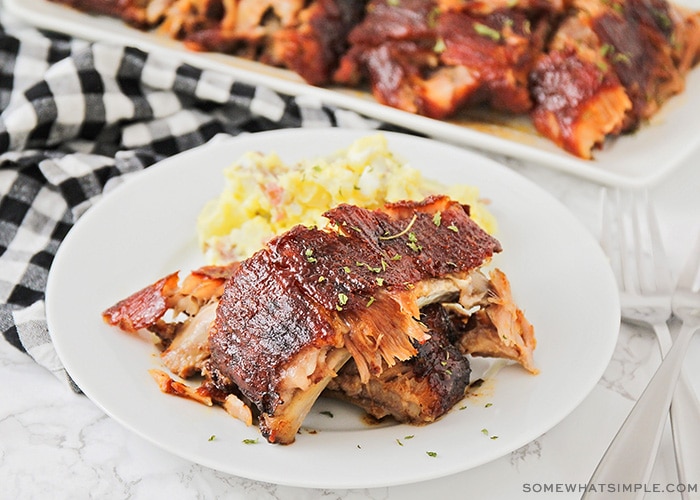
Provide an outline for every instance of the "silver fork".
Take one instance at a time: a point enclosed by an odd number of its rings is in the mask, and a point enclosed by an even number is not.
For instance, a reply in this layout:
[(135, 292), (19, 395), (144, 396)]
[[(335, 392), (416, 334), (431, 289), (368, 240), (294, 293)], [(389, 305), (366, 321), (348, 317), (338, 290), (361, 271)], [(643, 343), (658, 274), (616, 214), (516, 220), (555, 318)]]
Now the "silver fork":
[[(604, 198), (601, 244), (608, 255), (619, 285), (623, 320), (650, 328), (655, 332), (662, 354), (667, 354), (672, 342), (667, 322), (671, 315), (671, 296), (672, 292), (671, 273), (664, 253), (657, 219), (647, 192), (625, 195), (618, 190)], [(687, 379), (683, 375), (674, 396), (671, 420), (679, 479), (683, 482), (688, 476), (688, 467), (692, 464), (698, 464), (700, 459), (700, 442), (687, 437), (699, 438), (700, 406)], [(650, 457), (648, 463), (643, 468), (645, 476), (651, 473), (654, 457)]]
[[(588, 487), (582, 498), (604, 498), (605, 494), (595, 489), (595, 485), (610, 484), (646, 485), (649, 478), (663, 430), (666, 415), (670, 407), (675, 387), (681, 372), (683, 360), (692, 336), (700, 327), (700, 234), (698, 241), (682, 271), (676, 291), (673, 296), (673, 312), (684, 322), (679, 334), (650, 382), (630, 413), (610, 445), (588, 483)], [(644, 487), (635, 491), (630, 491), (628, 497), (641, 497), (644, 493)]]
[[(687, 337), (689, 343), (691, 336), (700, 329), (700, 231), (687, 262), (680, 274), (677, 286), (672, 299), (672, 308), (674, 315), (683, 322), (675, 344), (680, 343)], [(684, 462), (683, 470), (679, 470), (679, 481), (689, 485), (688, 471), (693, 471), (696, 480), (700, 465), (700, 418), (689, 414), (689, 418), (693, 418), (694, 424), (682, 436), (684, 454), (682, 458)], [(696, 411), (698, 406), (697, 395), (687, 383), (682, 370), (672, 405), (674, 411), (680, 389), (688, 391), (685, 401), (681, 400), (684, 405), (694, 404)], [(685, 387), (680, 384), (685, 381)]]

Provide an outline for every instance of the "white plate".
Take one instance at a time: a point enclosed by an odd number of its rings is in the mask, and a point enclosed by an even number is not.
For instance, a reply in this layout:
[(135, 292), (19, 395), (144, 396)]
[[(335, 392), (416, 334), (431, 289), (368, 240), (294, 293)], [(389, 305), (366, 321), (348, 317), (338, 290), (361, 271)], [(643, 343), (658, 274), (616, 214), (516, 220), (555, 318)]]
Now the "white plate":
[[(118, 187), (78, 221), (61, 246), (49, 274), (46, 301), (49, 328), (57, 350), (68, 371), (89, 398), (126, 427), (172, 453), (210, 467), (255, 480), (306, 487), (352, 488), (399, 484), (439, 477), (475, 467), (515, 450), (553, 427), (580, 403), (599, 380), (613, 352), (619, 325), (619, 307), (614, 278), (597, 243), (559, 202), (533, 184), (493, 161), (456, 147), (407, 135), (386, 133), (391, 148), (435, 180), (479, 185), (482, 195), (490, 200), (500, 226), (499, 237), (505, 249), (493, 261), (510, 276), (515, 298), (535, 326), (538, 339), (535, 360), (542, 373), (534, 377), (515, 365), (504, 368), (474, 396), (465, 400), (466, 409), (454, 409), (437, 423), (422, 427), (402, 425), (372, 427), (363, 422), (360, 413), (335, 402), (319, 400), (304, 425), (319, 432), (315, 434), (303, 432), (293, 445), (243, 444), (243, 440), (259, 437), (257, 428), (247, 427), (221, 410), (162, 394), (146, 370), (161, 366), (155, 348), (146, 341), (103, 324), (101, 311), (138, 289), (177, 269), (187, 271), (204, 263), (196, 244), (195, 219), (204, 202), (218, 195), (223, 183), (222, 169), (248, 150), (277, 151), (286, 162), (313, 157), (342, 149), (366, 132), (333, 129), (315, 130), (297, 129), (253, 134), (215, 142), (159, 163)], [(319, 412), (330, 408), (333, 419)]]
[[(162, 35), (142, 32), (127, 26), (119, 20), (88, 15), (45, 0), (4, 0), (5, 8), (30, 24), (91, 40), (102, 40), (139, 47), (146, 51), (160, 50), (168, 52), (175, 58), (200, 68), (221, 71), (248, 83), (265, 85), (282, 93), (307, 96), (334, 105), (342, 107), (446, 141), (534, 162), (600, 183), (625, 187), (652, 186), (683, 163), (700, 145), (700, 135), (697, 128), (697, 118), (700, 113), (700, 67), (689, 75), (685, 92), (671, 100), (650, 123), (634, 134), (609, 141), (592, 162), (581, 160), (562, 151), (549, 141), (537, 135), (526, 117), (508, 121), (502, 115), (496, 123), (488, 124), (473, 119), (466, 121), (440, 121), (423, 117), (378, 104), (366, 94), (355, 91), (347, 91), (310, 86), (292, 72), (225, 55), (187, 51), (181, 44)], [(688, 7), (700, 9), (700, 0), (681, 0)]]

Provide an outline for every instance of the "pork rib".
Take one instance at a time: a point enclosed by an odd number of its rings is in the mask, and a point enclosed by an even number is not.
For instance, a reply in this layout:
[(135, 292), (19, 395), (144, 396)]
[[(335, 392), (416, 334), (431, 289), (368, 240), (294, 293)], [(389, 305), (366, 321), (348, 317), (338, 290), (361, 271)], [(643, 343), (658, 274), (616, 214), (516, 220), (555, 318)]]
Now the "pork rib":
[(332, 226), (323, 230), (299, 226), (272, 240), (265, 249), (243, 262), (227, 283), (210, 337), (211, 363), (225, 379), (231, 381), (259, 409), (262, 434), (271, 442), (292, 443), (310, 406), (343, 363), (352, 355), (362, 382), (417, 353), (416, 346), (429, 338), (421, 321), (418, 303), (424, 280), (460, 278), (481, 265), (501, 249), (500, 244), (471, 220), (465, 207), (445, 197), (431, 197), (421, 202), (404, 202), (387, 205), (382, 211), (371, 211), (344, 204), (325, 213)]
[(184, 378), (199, 374), (204, 378), (199, 388), (192, 388), (160, 371), (152, 372), (162, 391), (209, 405), (220, 404), (227, 412), (249, 424), (257, 418), (262, 434), (272, 443), (291, 444), (314, 402), (331, 383), (334, 391), (378, 416), (391, 414), (403, 422), (426, 423), (441, 417), (463, 394), (469, 379), (469, 364), (464, 354), (511, 358), (535, 373), (532, 352), (535, 346), (533, 329), (513, 302), (505, 275), (494, 269), (488, 278), (480, 270), (502, 246), (469, 218), (469, 208), (442, 196), (431, 196), (420, 202), (397, 202), (374, 211), (343, 204), (325, 213), (330, 225), (322, 229), (298, 226), (270, 241), (267, 246), (247, 260), (224, 267), (209, 266), (194, 271), (180, 282), (175, 272), (106, 309), (102, 316), (106, 322), (131, 333), (146, 329), (154, 333), (163, 351), (162, 360), (172, 373)]
[(540, 56), (530, 76), (532, 93), (535, 104), (532, 114), (534, 125), (539, 132), (566, 150), (582, 158), (591, 158), (593, 149), (602, 145), (606, 137), (635, 130), (658, 111), (669, 98), (683, 90), (686, 74), (700, 57), (700, 14), (692, 14), (663, 0), (573, 0), (571, 13), (558, 27), (544, 54)]

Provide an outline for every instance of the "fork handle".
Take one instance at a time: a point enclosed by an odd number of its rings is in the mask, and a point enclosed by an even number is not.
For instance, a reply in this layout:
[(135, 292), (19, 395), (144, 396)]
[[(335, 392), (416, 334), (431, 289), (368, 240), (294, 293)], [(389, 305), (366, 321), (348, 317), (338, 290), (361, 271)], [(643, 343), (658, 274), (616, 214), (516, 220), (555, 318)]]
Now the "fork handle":
[[(671, 408), (671, 419), (673, 436), (679, 480), (679, 484), (688, 484), (697, 480), (700, 469), (700, 403), (695, 392), (687, 379), (685, 371), (681, 370), (680, 377), (674, 393)], [(685, 500), (689, 498), (689, 494), (685, 492), (680, 495)]]
[[(686, 370), (682, 368), (673, 396), (670, 412), (670, 417), (678, 477), (681, 484), (689, 484), (700, 469), (700, 403), (694, 390), (688, 381)], [(665, 322), (653, 325), (663, 356), (667, 354), (672, 345), (671, 337), (668, 326)], [(682, 492), (680, 497), (684, 500), (688, 500), (690, 495), (686, 492)]]
[[(689, 344), (693, 334), (699, 327), (684, 324), (673, 345), (609, 446), (589, 481), (582, 499), (609, 498), (609, 493), (603, 485), (632, 485), (632, 491), (635, 485), (646, 485), (651, 473), (674, 391)], [(644, 486), (634, 491), (624, 492), (615, 498), (641, 498), (644, 494)]]

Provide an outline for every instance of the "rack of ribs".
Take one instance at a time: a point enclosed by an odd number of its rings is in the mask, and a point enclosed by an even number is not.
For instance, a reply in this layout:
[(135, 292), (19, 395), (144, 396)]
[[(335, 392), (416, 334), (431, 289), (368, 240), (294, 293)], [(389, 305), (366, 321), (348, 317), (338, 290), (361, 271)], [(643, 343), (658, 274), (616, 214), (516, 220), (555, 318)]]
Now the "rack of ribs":
[(359, 21), (364, 13), (364, 2), (355, 0), (117, 0), (110, 1), (91, 0), (50, 0), (85, 12), (117, 18), (138, 29), (156, 32), (180, 41), (190, 50), (226, 53), (289, 69), (300, 75), (305, 81), (315, 84), (328, 84), (341, 56), (347, 49), (347, 34)]
[(661, 0), (572, 0), (570, 13), (559, 25), (548, 45), (547, 51), (539, 57), (530, 75), (534, 107), (531, 114), (536, 129), (559, 146), (581, 158), (591, 158), (593, 149), (600, 146), (607, 137), (633, 131), (655, 114), (668, 99), (684, 89), (686, 75), (700, 57), (700, 16)]
[[(534, 330), (513, 301), (505, 275), (494, 268), (487, 277), (481, 270), (501, 248), (501, 244), (469, 218), (469, 208), (441, 195), (422, 200), (391, 203), (376, 211), (343, 204), (326, 212), (327, 228), (297, 226), (273, 239), (250, 258), (225, 268), (202, 268), (186, 278), (180, 288), (174, 273), (107, 309), (103, 315), (106, 322), (132, 332), (148, 328), (164, 346), (163, 364), (179, 376), (204, 375), (204, 383), (194, 390), (160, 372), (155, 375), (162, 390), (209, 404), (221, 404), (227, 411), (250, 423), (256, 418), (263, 435), (270, 443), (291, 444), (313, 404), (331, 382), (328, 394), (347, 398), (377, 416), (392, 415), (401, 422), (424, 423), (435, 421), (463, 397), (470, 377), (467, 354), (509, 358), (536, 373), (532, 356), (535, 345)], [(395, 381), (403, 380), (406, 391), (398, 391)], [(389, 403), (403, 393), (404, 403)], [(367, 393), (384, 394), (373, 401)], [(165, 321), (168, 310), (174, 319)]]
[(483, 107), (508, 115), (529, 115), (537, 132), (573, 155), (588, 160), (607, 138), (631, 132), (655, 114), (670, 97), (684, 91), (686, 74), (700, 61), (700, 15), (664, 0), (500, 0), (478, 1), (446, 0), (157, 0), (50, 0), (84, 11), (118, 18), (135, 27), (160, 33), (183, 42), (190, 50), (226, 53), (293, 71), (309, 84), (348, 87), (368, 91), (378, 103), (433, 118), (446, 120), (466, 110)]

